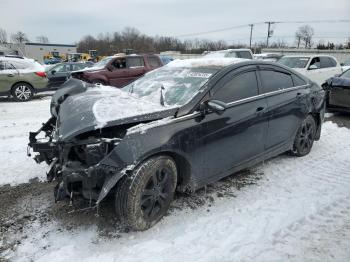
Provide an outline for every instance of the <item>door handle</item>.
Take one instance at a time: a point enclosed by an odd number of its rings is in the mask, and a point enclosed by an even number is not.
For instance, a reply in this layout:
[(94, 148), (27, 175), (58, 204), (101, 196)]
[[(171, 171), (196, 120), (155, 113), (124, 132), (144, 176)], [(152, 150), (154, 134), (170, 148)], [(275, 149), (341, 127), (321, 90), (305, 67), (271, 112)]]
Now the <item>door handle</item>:
[(261, 114), (265, 111), (265, 107), (258, 107), (256, 110), (256, 114)]

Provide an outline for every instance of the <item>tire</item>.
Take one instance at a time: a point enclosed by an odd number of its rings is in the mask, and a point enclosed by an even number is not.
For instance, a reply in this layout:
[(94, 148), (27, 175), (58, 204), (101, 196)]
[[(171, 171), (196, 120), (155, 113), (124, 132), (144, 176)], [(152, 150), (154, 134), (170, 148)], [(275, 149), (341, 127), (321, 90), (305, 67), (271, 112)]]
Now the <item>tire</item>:
[(125, 176), (118, 184), (115, 196), (115, 207), (118, 218), (125, 224), (135, 231), (143, 231), (148, 229), (158, 222), (167, 212), (173, 199), (177, 181), (177, 169), (174, 160), (167, 156), (157, 156), (145, 161), (134, 170), (132, 176)]
[(300, 157), (309, 154), (315, 140), (316, 130), (316, 123), (314, 118), (312, 115), (308, 115), (303, 121), (297, 132), (293, 146), (293, 151), (292, 149), (293, 154)]
[(106, 84), (103, 80), (95, 79), (97, 80), (93, 80), (92, 83), (95, 84), (102, 85), (106, 85)]
[(28, 101), (32, 98), (34, 94), (34, 90), (33, 89), (29, 84), (25, 83), (16, 83), (12, 88), (11, 93), (14, 99), (17, 101), (21, 102)]

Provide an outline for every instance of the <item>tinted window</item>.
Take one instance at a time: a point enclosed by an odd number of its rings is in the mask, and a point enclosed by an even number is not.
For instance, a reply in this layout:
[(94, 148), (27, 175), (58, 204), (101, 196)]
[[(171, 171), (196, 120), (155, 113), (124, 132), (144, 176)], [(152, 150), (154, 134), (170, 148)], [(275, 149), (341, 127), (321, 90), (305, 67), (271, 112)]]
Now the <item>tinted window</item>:
[(114, 60), (112, 64), (115, 68), (126, 68), (126, 59), (124, 58), (118, 58)]
[(321, 68), (325, 68), (334, 67), (336, 66), (336, 64), (335, 60), (329, 57), (321, 57), (320, 60), (321, 64)]
[(241, 58), (248, 59), (252, 59), (252, 56), (250, 52), (248, 51), (238, 51), (237, 54), (238, 52), (238, 57)]
[(254, 96), (258, 95), (258, 89), (256, 75), (254, 71), (242, 73), (230, 80), (226, 83), (214, 94), (213, 98), (227, 103), (235, 101)]
[(285, 73), (274, 71), (267, 70), (264, 70), (260, 71), (260, 73), (262, 82), (263, 92), (264, 93), (266, 93), (275, 91), (286, 88), (293, 87), (293, 83), (291, 75)]
[(159, 61), (157, 57), (151, 56), (148, 57), (148, 62), (151, 67), (157, 67), (161, 66)]
[(294, 86), (300, 86), (308, 84), (303, 80), (303, 79), (296, 75), (293, 75), (293, 78)]
[(0, 71), (5, 69), (4, 63), (1, 61), (0, 62)]
[(144, 62), (142, 57), (128, 57), (127, 60), (127, 67), (130, 68), (138, 67), (142, 67), (144, 66)]

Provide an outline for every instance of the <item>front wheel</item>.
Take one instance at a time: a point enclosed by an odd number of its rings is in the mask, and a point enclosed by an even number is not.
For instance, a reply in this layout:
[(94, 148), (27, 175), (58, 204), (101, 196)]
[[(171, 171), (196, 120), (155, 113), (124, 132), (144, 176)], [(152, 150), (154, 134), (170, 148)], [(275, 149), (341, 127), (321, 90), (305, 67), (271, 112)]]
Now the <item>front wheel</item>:
[(166, 213), (173, 199), (174, 194), (177, 182), (177, 168), (172, 158), (165, 156), (158, 156), (149, 159), (136, 168), (131, 177), (124, 177), (117, 186), (115, 204), (117, 214), (122, 222), (123, 222), (129, 226), (134, 230), (141, 231), (148, 229), (158, 222)]
[(315, 139), (316, 129), (316, 123), (314, 118), (312, 115), (308, 115), (303, 121), (300, 127), (297, 132), (293, 146), (293, 153), (297, 156), (304, 156), (308, 154), (310, 152), (313, 145)]
[(23, 83), (19, 83), (15, 85), (14, 85), (12, 89), (12, 95), (16, 101), (20, 101), (20, 102), (29, 100), (33, 97), (34, 93), (33, 89), (29, 84)]

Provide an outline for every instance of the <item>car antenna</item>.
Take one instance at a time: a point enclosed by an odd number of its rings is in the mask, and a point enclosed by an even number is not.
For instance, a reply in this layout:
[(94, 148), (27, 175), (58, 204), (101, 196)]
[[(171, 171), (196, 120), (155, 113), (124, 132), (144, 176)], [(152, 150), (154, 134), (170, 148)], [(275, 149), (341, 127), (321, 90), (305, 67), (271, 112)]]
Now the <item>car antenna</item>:
[(164, 101), (163, 90), (165, 89), (163, 85), (161, 85), (160, 92), (160, 103), (163, 107), (164, 105)]

